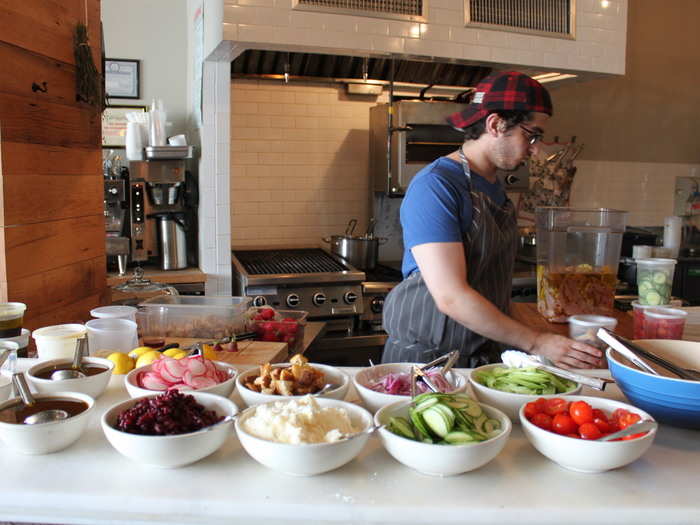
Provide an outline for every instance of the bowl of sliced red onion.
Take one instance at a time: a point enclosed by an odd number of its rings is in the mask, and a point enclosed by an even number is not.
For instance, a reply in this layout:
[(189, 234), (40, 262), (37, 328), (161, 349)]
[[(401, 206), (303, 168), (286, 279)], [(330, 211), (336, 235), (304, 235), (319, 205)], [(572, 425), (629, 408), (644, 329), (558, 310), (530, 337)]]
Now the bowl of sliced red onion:
[[(415, 363), (389, 363), (372, 366), (359, 371), (354, 375), (353, 382), (356, 390), (365, 407), (373, 413), (386, 405), (402, 400), (411, 395), (411, 370)], [(443, 393), (453, 393), (465, 391), (467, 387), (467, 381), (463, 376), (452, 370), (443, 375), (441, 371), (442, 365), (424, 371), (434, 385)], [(421, 380), (416, 382), (417, 393), (421, 393), (431, 391)]]
[(137, 368), (127, 374), (124, 381), (127, 391), (132, 398), (166, 391), (175, 389), (185, 391), (193, 390), (220, 395), (228, 398), (234, 390), (237, 371), (235, 367), (223, 362), (209, 360), (200, 356), (192, 356), (181, 359), (176, 359), (166, 356), (148, 365)]

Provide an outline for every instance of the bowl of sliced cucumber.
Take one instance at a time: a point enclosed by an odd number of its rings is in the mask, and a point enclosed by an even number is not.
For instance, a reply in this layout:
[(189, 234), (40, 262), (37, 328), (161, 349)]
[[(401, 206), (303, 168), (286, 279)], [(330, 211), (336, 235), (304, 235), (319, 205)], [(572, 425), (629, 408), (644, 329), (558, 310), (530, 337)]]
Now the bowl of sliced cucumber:
[(673, 259), (655, 258), (648, 258), (646, 259), (636, 259), (637, 271), (637, 284), (640, 304), (645, 305), (663, 305), (669, 303), (670, 299), (675, 267), (677, 261)]
[(410, 400), (401, 401), (382, 407), (375, 415), (375, 424), (380, 426), (379, 436), (386, 451), (399, 462), (421, 473), (436, 476), (453, 476), (480, 468), (495, 458), (504, 447), (512, 428), (511, 420), (498, 409), (479, 403), (464, 393), (449, 394), (427, 393)]

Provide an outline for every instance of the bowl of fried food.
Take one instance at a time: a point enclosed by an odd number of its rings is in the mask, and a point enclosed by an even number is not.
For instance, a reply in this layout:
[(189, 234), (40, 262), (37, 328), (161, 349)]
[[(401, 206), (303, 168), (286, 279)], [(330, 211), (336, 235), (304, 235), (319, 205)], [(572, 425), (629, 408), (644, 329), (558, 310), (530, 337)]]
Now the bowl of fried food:
[(289, 363), (265, 364), (242, 373), (236, 379), (237, 389), (244, 403), (248, 406), (253, 406), (286, 398), (302, 397), (309, 394), (327, 398), (343, 400), (348, 391), (350, 383), (350, 376), (337, 368), (326, 365), (311, 363), (300, 353), (291, 358)]

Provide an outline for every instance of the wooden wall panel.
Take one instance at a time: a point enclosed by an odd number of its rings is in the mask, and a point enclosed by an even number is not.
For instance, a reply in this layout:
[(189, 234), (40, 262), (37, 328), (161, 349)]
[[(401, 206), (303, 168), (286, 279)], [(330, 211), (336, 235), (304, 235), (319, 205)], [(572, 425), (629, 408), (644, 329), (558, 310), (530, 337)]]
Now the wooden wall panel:
[(33, 143), (54, 145), (68, 147), (99, 147), (101, 142), (101, 120), (99, 114), (95, 111), (87, 111), (83, 108), (47, 102), (40, 102), (20, 96), (0, 93), (0, 124), (4, 141)]
[(100, 0), (0, 0), (0, 40), (17, 46), (37, 54), (53, 58), (69, 64), (75, 64), (73, 42), (75, 27), (79, 21), (87, 25), (90, 36), (90, 44), (93, 51), (93, 58), (96, 64), (100, 63), (101, 40), (100, 35)]
[[(71, 148), (41, 144), (33, 144), (2, 141), (2, 151), (6, 153), (3, 157), (2, 173), (8, 176), (23, 176), (35, 174), (54, 175), (91, 175), (95, 176), (101, 174), (101, 149), (92, 148), (88, 149), (80, 148)], [(96, 178), (102, 180), (101, 175)]]
[(102, 292), (106, 278), (105, 256), (101, 256), (71, 265), (58, 268), (11, 281), (8, 288), (8, 293), (14, 297), (21, 297), (23, 302), (27, 305), (27, 320), (45, 316), (55, 310), (69, 307), (73, 303), (92, 297)]
[(90, 216), (33, 224), (27, 224), (5, 228), (6, 273), (8, 284), (11, 288), (13, 280), (69, 265), (77, 265), (82, 261), (105, 255), (105, 233), (103, 215), (98, 216)]
[(31, 330), (34, 330), (41, 327), (65, 323), (83, 323), (91, 318), (89, 314), (90, 310), (103, 304), (103, 300), (101, 294), (95, 294), (90, 296), (65, 305), (60, 308), (39, 316), (32, 318), (28, 318), (25, 327)]

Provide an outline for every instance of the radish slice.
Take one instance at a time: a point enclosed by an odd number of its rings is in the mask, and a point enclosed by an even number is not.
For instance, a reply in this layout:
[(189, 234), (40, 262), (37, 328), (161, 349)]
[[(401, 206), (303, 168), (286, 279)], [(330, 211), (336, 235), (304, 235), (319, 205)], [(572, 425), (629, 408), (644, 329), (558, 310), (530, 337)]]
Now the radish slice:
[(195, 356), (187, 361), (186, 365), (188, 370), (194, 375), (202, 375), (206, 373), (206, 367), (199, 356)]
[(142, 377), (142, 387), (150, 390), (163, 391), (168, 389), (171, 385), (163, 381), (161, 377), (157, 374), (152, 372), (145, 372)]

